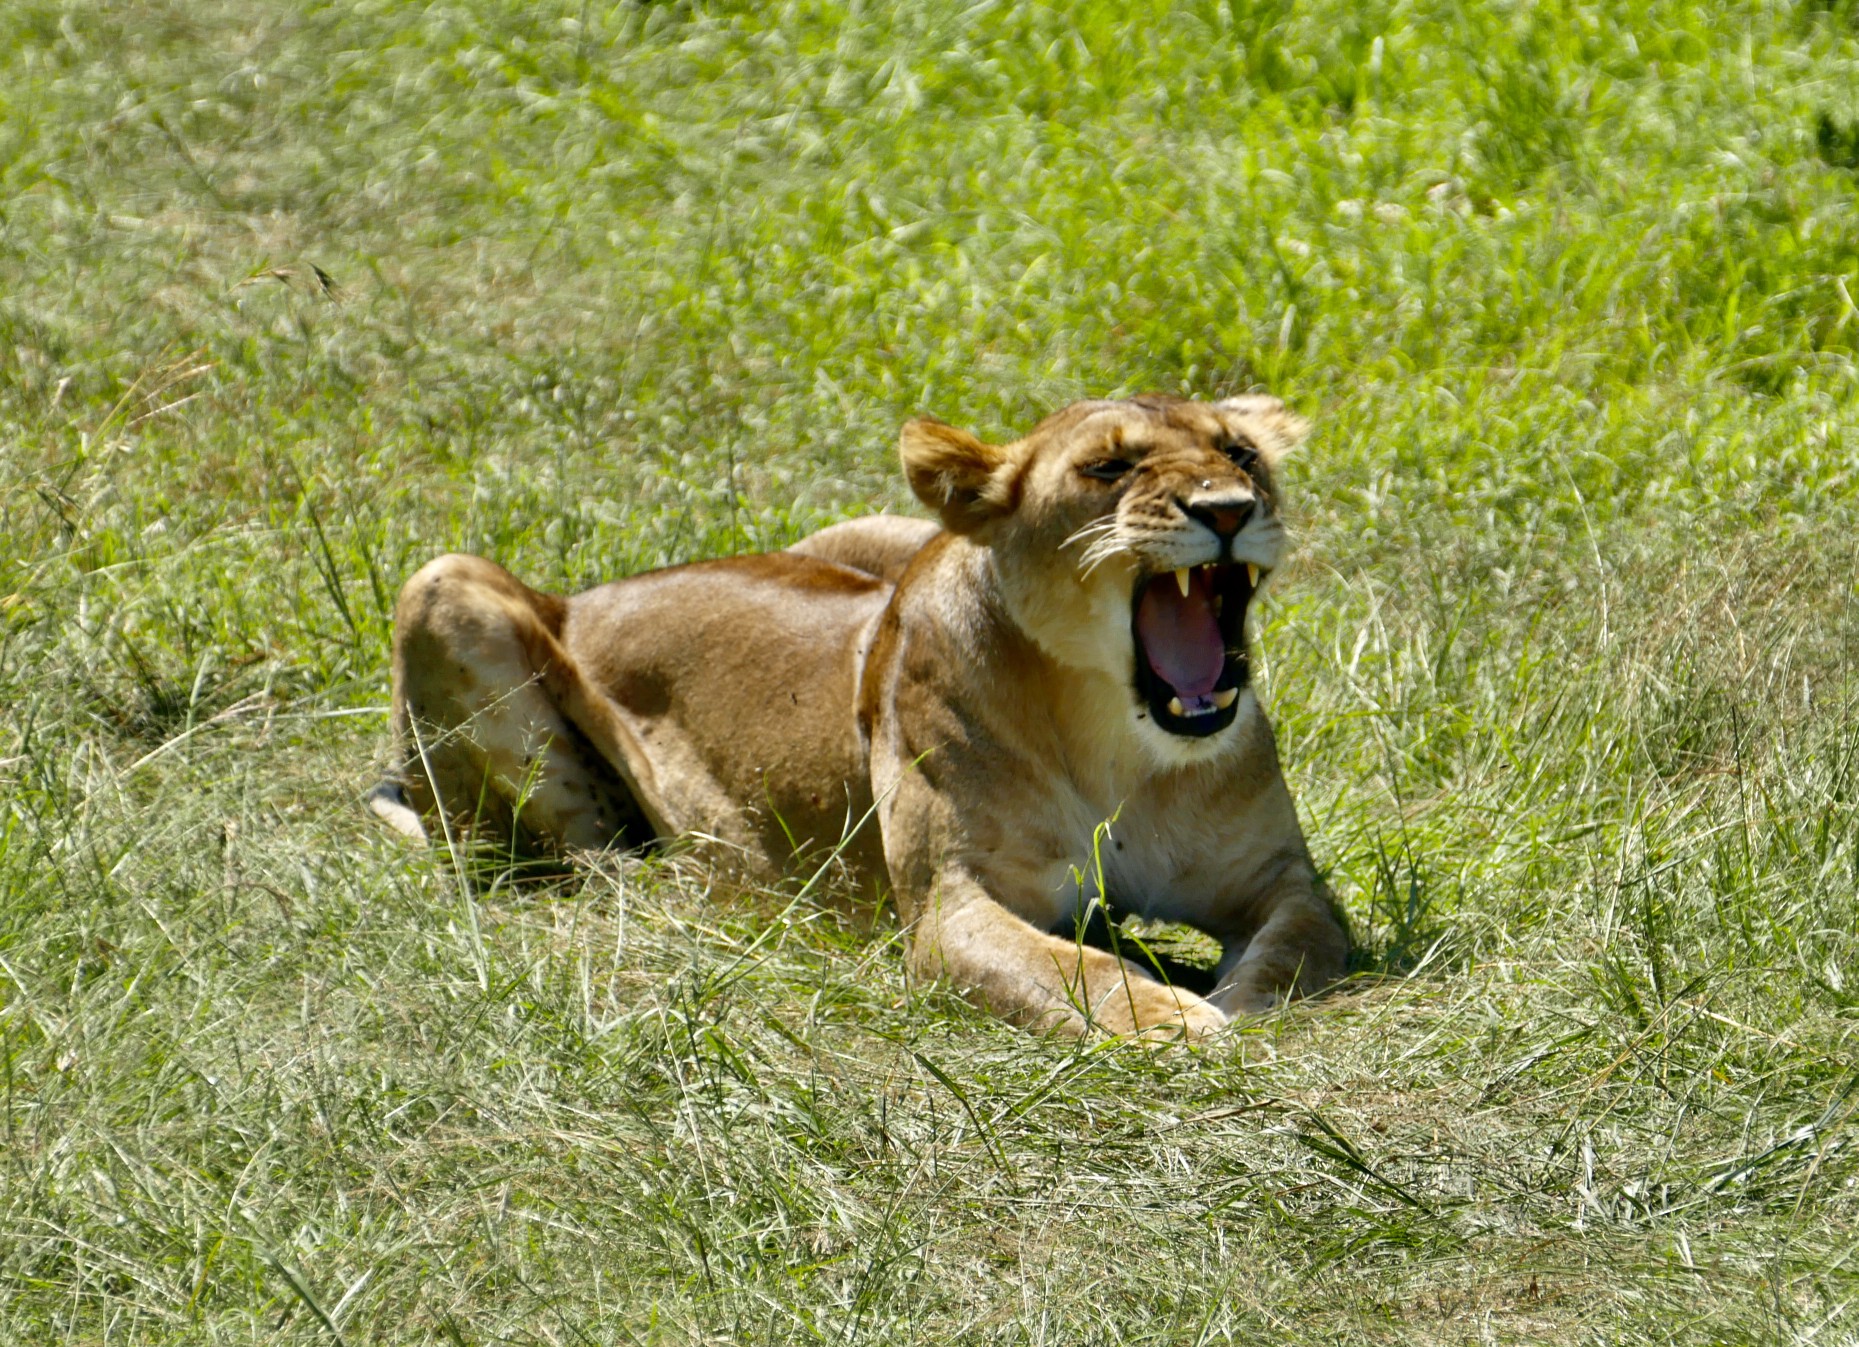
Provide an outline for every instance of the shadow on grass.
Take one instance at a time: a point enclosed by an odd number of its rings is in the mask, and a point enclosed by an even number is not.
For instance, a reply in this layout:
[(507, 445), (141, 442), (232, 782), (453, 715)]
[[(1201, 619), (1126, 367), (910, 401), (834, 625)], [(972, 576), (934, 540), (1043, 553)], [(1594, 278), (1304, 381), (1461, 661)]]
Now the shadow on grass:
[(1393, 842), (1378, 833), (1363, 858), (1369, 864), (1365, 923), (1352, 923), (1349, 971), (1352, 975), (1410, 976), (1423, 968), (1456, 961), (1452, 926), (1440, 907), (1441, 893), (1424, 856), (1405, 835)]

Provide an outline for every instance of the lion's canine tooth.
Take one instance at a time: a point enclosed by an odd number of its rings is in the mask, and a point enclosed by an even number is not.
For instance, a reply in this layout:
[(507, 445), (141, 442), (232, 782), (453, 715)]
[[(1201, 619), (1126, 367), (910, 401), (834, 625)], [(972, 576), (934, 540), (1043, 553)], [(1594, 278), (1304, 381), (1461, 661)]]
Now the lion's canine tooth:
[(1179, 697), (1170, 698), (1168, 708), (1171, 714), (1177, 717), (1185, 717), (1185, 709)]
[(1238, 688), (1230, 688), (1218, 691), (1212, 695), (1212, 699), (1217, 709), (1224, 710), (1233, 704), (1238, 696)]
[(1260, 570), (1256, 564), (1251, 563), (1247, 563), (1247, 567), (1250, 583), (1256, 588), (1259, 580)]
[(1190, 583), (1189, 572), (1187, 568), (1175, 568), (1174, 575), (1182, 597), (1187, 597), (1190, 592)]

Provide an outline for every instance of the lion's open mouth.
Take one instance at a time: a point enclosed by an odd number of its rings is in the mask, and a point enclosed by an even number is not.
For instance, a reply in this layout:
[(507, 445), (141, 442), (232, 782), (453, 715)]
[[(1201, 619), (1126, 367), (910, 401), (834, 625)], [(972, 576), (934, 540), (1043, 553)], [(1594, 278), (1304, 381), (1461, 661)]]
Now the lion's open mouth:
[(1203, 566), (1159, 573), (1139, 580), (1132, 599), (1132, 627), (1136, 651), (1135, 686), (1158, 726), (1171, 733), (1195, 738), (1213, 734), (1233, 722), (1239, 697), (1249, 678), (1244, 638), (1246, 609), (1257, 587), (1258, 569), (1244, 563)]

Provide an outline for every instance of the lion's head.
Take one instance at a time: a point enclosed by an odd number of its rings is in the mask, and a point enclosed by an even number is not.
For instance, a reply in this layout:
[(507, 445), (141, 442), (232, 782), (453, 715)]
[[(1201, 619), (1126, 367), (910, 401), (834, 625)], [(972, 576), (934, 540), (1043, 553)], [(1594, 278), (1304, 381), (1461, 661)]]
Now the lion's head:
[(1017, 624), (1053, 657), (1067, 664), (1108, 674), (1129, 686), (1133, 711), (1182, 747), (1217, 736), (1235, 721), (1249, 677), (1245, 625), (1251, 599), (1286, 547), (1272, 472), (1280, 455), (1300, 439), (1306, 426), (1274, 398), (1253, 395), (1209, 404), (1148, 395), (1124, 401), (1081, 402), (1056, 413), (1016, 443), (995, 447), (937, 420), (916, 420), (903, 429), (900, 449), (913, 491), (941, 514), (945, 526), (988, 548), (1003, 598)]

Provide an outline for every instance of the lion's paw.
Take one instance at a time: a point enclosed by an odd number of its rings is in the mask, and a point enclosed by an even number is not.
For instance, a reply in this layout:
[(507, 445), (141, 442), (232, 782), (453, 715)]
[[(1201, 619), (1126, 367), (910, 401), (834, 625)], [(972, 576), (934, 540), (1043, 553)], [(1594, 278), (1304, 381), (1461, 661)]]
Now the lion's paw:
[(1155, 995), (1138, 1004), (1136, 1024), (1121, 1031), (1154, 1042), (1197, 1042), (1212, 1036), (1226, 1027), (1229, 1018), (1215, 1004), (1189, 993), (1177, 993), (1161, 987)]
[(1214, 990), (1209, 1000), (1216, 1004), (1232, 1019), (1245, 1019), (1267, 1015), (1283, 1006), (1288, 999), (1282, 991), (1256, 987), (1233, 986)]

